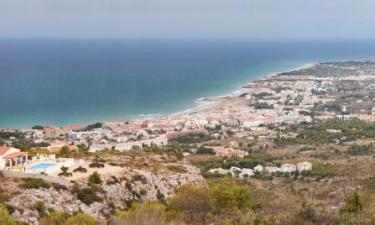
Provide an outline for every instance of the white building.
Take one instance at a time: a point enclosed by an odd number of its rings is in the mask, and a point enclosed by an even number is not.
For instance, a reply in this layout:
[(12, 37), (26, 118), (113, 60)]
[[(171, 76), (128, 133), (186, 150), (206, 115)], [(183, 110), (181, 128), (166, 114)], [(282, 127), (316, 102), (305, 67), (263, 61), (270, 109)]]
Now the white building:
[(281, 167), (281, 172), (286, 173), (291, 173), (296, 171), (296, 166), (292, 164), (283, 164)]
[(258, 165), (254, 167), (254, 172), (261, 172), (259, 173), (263, 172), (264, 168), (262, 165)]
[(297, 164), (297, 169), (299, 172), (312, 170), (312, 164), (309, 162), (302, 162)]

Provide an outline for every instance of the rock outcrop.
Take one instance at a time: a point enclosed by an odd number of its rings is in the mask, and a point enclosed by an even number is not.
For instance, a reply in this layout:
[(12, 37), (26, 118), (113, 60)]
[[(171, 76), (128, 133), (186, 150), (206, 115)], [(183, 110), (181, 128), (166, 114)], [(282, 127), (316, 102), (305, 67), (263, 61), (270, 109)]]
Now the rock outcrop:
[[(82, 203), (76, 196), (68, 190), (56, 190), (52, 188), (47, 189), (43, 188), (39, 189), (27, 189), (11, 199), (8, 203), (16, 209), (12, 215), (15, 219), (36, 225), (38, 224), (39, 213), (35, 206), (38, 202), (43, 202), (47, 211), (58, 211), (70, 214), (80, 211), (91, 215), (100, 221), (105, 222), (111, 212), (115, 208), (120, 210), (127, 208), (131, 202), (135, 202), (156, 201), (154, 200), (165, 201), (173, 194), (176, 188), (188, 183), (198, 183), (203, 179), (199, 173), (199, 169), (190, 165), (184, 165), (186, 172), (182, 173), (164, 174), (159, 174), (144, 170), (136, 169), (124, 169), (123, 173), (119, 174), (109, 182), (107, 182), (110, 178), (106, 178), (101, 186), (104, 191), (97, 194), (103, 200), (100, 202), (95, 202), (89, 205)], [(87, 185), (86, 181), (82, 181), (78, 184), (82, 188)]]

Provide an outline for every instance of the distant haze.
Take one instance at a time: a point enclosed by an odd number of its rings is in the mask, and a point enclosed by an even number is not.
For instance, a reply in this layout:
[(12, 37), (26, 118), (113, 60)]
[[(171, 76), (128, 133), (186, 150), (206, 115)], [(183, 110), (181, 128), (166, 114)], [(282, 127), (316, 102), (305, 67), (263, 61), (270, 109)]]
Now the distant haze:
[(370, 39), (375, 38), (375, 31), (373, 27), (375, 23), (375, 1), (371, 0), (0, 0), (0, 38), (28, 38), (41, 37), (64, 38), (203, 38), (262, 38), (273, 39), (284, 38), (307, 39), (337, 39)]

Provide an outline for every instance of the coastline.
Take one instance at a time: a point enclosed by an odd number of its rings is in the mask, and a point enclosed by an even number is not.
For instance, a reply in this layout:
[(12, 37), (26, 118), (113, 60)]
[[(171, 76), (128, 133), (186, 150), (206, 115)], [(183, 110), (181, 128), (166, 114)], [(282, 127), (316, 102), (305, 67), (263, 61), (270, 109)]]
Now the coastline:
[(253, 82), (270, 79), (271, 78), (279, 75), (283, 73), (285, 73), (307, 69), (313, 67), (320, 63), (306, 63), (293, 68), (289, 70), (274, 72), (263, 75), (259, 78), (254, 80), (251, 80), (241, 85), (236, 89), (227, 94), (214, 96), (209, 96), (200, 98), (195, 100), (195, 102), (197, 105), (191, 108), (181, 111), (164, 115), (157, 116), (151, 117), (154, 119), (158, 117), (167, 116), (171, 116), (186, 115), (197, 113), (201, 111), (207, 110), (216, 106), (220, 104), (220, 99), (230, 97), (238, 97), (242, 94), (245, 93), (247, 88), (244, 86)]
[[(147, 120), (155, 120), (159, 118), (167, 117), (171, 117), (196, 114), (204, 111), (213, 109), (221, 104), (225, 98), (233, 98), (238, 97), (242, 94), (245, 93), (247, 88), (245, 86), (251, 83), (259, 81), (266, 80), (284, 73), (306, 69), (314, 66), (319, 63), (305, 63), (291, 69), (281, 71), (273, 72), (261, 75), (254, 79), (249, 80), (241, 84), (240, 86), (226, 94), (220, 95), (207, 96), (199, 98), (194, 100), (193, 106), (189, 108), (175, 112), (167, 113), (146, 114), (128, 115), (125, 119), (101, 120), (95, 121), (106, 124), (115, 123), (121, 123), (134, 121)], [(0, 129), (29, 129), (32, 127), (16, 128), (4, 128), (0, 127)], [(65, 127), (53, 124), (42, 124), (46, 126)], [(89, 125), (91, 123), (80, 123), (77, 124)], [(71, 124), (76, 124), (78, 123), (68, 123), (64, 126), (68, 126)], [(39, 124), (38, 122), (33, 125)]]

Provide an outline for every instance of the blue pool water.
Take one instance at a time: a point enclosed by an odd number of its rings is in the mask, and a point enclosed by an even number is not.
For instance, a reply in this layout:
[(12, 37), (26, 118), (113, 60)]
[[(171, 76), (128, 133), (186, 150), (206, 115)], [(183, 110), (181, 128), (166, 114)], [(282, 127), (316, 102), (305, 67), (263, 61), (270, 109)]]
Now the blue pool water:
[(57, 164), (49, 163), (42, 163), (31, 167), (30, 170), (36, 172), (43, 171), (47, 169), (56, 165)]

